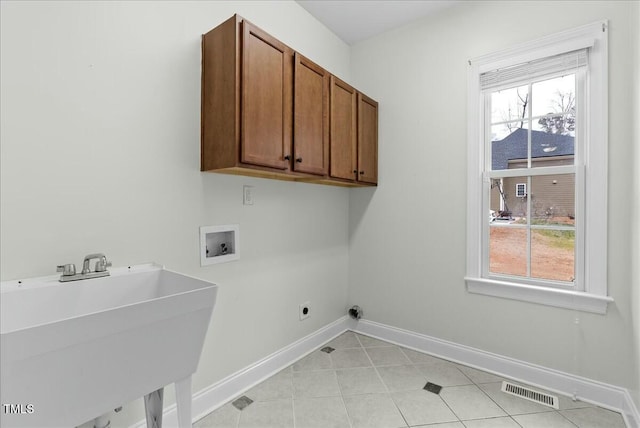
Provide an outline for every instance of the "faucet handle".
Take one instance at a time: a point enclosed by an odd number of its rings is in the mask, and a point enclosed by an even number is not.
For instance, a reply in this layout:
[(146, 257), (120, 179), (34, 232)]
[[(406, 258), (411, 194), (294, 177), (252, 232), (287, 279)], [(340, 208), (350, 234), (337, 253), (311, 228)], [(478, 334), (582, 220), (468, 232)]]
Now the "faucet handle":
[(76, 274), (76, 271), (75, 264), (63, 264), (65, 265), (61, 265), (57, 266), (57, 272), (62, 272), (62, 276), (72, 276)]
[(95, 268), (95, 272), (102, 272), (106, 271), (107, 268), (112, 266), (112, 262), (108, 261), (105, 256), (98, 258), (98, 260), (96, 263)]

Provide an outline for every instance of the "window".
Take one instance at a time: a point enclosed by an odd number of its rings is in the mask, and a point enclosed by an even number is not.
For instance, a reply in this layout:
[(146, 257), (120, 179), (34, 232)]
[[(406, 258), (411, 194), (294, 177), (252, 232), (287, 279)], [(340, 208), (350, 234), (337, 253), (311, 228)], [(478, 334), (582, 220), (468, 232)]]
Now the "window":
[(467, 288), (471, 292), (606, 314), (607, 305), (612, 299), (607, 296), (606, 276), (607, 80), (607, 22), (598, 22), (469, 61), (468, 187)]

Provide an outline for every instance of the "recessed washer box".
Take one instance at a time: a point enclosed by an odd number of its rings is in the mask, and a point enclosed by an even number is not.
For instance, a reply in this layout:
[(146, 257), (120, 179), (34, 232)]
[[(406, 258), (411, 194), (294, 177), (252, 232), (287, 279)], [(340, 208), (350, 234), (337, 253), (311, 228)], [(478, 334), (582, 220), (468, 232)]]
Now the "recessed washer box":
[(239, 225), (205, 226), (200, 227), (201, 263), (202, 266), (233, 261), (239, 259)]

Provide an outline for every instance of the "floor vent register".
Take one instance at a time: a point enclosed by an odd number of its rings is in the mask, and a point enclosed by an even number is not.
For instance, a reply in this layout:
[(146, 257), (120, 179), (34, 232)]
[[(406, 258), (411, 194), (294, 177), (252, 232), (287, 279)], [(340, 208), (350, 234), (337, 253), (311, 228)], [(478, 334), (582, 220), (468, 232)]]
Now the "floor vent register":
[(511, 383), (512, 382), (503, 381), (501, 390), (506, 393), (512, 395), (546, 406), (556, 409), (559, 409), (558, 401), (558, 397), (548, 394), (536, 391), (528, 387), (525, 387)]

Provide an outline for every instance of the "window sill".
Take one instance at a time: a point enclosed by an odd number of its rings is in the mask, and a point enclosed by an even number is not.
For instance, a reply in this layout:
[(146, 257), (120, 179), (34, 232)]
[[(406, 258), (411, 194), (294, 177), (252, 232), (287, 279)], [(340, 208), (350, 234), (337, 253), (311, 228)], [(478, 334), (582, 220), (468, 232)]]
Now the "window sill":
[(549, 288), (545, 288), (497, 280), (480, 278), (465, 277), (467, 289), (470, 293), (486, 295), (541, 304), (550, 306), (570, 309), (601, 314), (606, 314), (608, 304), (614, 302), (614, 298), (582, 292), (571, 291)]

